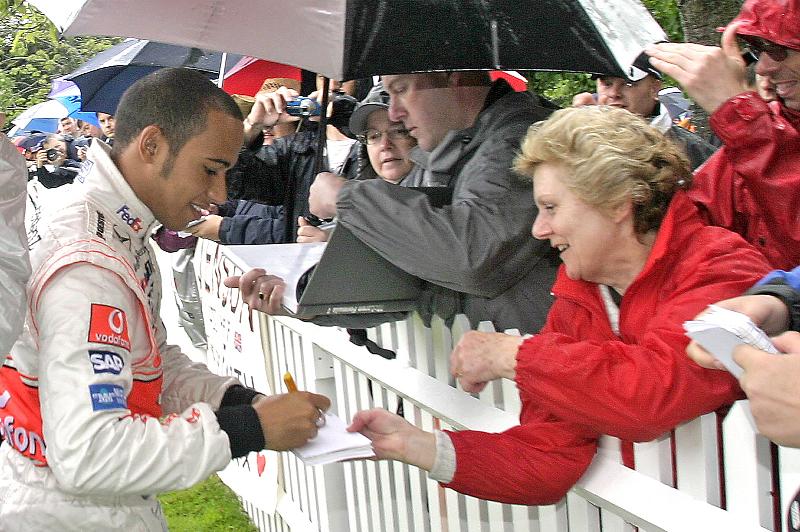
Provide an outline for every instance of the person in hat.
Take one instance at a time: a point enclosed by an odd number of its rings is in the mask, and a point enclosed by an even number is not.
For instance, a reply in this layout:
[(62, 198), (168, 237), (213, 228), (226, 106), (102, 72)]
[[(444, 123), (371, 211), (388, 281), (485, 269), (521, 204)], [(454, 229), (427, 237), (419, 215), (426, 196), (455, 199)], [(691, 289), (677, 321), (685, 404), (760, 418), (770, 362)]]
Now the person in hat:
[[(262, 244), (295, 242), (299, 225), (294, 221), (309, 214), (308, 201), (309, 189), (314, 178), (319, 128), (313, 117), (296, 117), (284, 112), (287, 102), (298, 97), (299, 81), (283, 78), (265, 80), (244, 123), (245, 148), (240, 154), (239, 162), (228, 175), (229, 196), (238, 201), (229, 201), (201, 222), (190, 229), (193, 235), (230, 244)], [(332, 91), (333, 100), (329, 108), (331, 120), (326, 129), (326, 150), (323, 162), (329, 170), (350, 179), (357, 177), (359, 148), (356, 140), (342, 133), (342, 116), (349, 120), (350, 113), (357, 102), (351, 96)], [(267, 145), (263, 143), (264, 129), (287, 124), (296, 131)], [(353, 84), (333, 82), (331, 91), (352, 90)]]
[[(410, 159), (410, 152), (417, 143), (402, 123), (391, 121), (388, 115), (389, 97), (382, 84), (378, 83), (354, 111), (350, 118), (349, 125), (350, 131), (357, 136), (362, 145), (362, 151), (358, 179), (380, 178), (387, 182), (404, 186), (418, 186), (422, 175), (418, 168)], [(313, 226), (300, 217), (297, 242), (315, 242), (328, 240), (329, 231)]]
[[(660, 43), (646, 48), (652, 66), (677, 80), (692, 99), (710, 113), (710, 126), (723, 143), (723, 147), (698, 170), (690, 194), (708, 222), (736, 231), (761, 250), (775, 268), (788, 270), (800, 263), (800, 219), (797, 215), (800, 184), (800, 0), (746, 0), (737, 16), (723, 31), (720, 47), (686, 43)], [(776, 101), (767, 101), (748, 85), (746, 65), (737, 39), (758, 58), (754, 71), (775, 91)]]
[(716, 148), (695, 134), (675, 123), (666, 106), (661, 103), (659, 96), (662, 86), (662, 77), (660, 73), (648, 65), (629, 65), (626, 78), (611, 76), (593, 76), (597, 83), (597, 104), (625, 109), (648, 120), (651, 124), (681, 146), (687, 154), (694, 170), (715, 152)]

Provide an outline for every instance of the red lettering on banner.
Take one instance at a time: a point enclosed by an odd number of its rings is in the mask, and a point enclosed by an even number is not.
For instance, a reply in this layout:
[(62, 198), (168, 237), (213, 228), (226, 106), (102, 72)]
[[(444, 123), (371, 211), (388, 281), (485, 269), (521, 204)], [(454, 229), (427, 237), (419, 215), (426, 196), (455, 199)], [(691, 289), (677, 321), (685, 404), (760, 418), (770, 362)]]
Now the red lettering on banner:
[(99, 304), (92, 304), (88, 341), (90, 342), (118, 346), (130, 352), (131, 347), (129, 338), (127, 321), (125, 312), (115, 307)]

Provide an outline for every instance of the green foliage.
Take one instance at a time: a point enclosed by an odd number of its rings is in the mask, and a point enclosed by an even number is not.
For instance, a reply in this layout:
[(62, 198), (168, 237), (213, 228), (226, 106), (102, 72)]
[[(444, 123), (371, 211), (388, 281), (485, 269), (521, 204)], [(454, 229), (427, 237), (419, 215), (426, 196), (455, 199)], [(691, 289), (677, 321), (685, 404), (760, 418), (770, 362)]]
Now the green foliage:
[(6, 0), (0, 4), (0, 111), (6, 110), (9, 121), (29, 106), (46, 100), (53, 79), (71, 72), (91, 57), (120, 40), (116, 38), (82, 37), (58, 39), (54, 26), (39, 12), (18, 0)]
[(671, 42), (684, 42), (684, 35), (680, 17), (680, 12), (676, 0), (642, 0), (642, 2), (665, 31)]
[(171, 532), (208, 532), (215, 531), (257, 532), (257, 528), (252, 523), (242, 508), (237, 497), (216, 475), (212, 475), (209, 479), (189, 489), (164, 494), (159, 496), (169, 528)]

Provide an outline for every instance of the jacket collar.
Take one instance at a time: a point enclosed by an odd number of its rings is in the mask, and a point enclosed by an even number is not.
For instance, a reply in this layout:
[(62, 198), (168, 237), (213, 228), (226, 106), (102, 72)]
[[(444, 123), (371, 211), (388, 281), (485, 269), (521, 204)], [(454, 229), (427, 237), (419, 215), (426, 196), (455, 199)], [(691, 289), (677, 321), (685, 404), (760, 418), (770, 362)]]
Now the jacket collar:
[(431, 152), (427, 152), (416, 146), (410, 153), (409, 157), (414, 163), (434, 174), (444, 176), (446, 183), (426, 182), (427, 186), (447, 186), (455, 168), (462, 162), (466, 154), (475, 150), (486, 138), (496, 123), (506, 120), (508, 114), (530, 106), (532, 99), (534, 104), (539, 103), (530, 92), (515, 92), (505, 80), (497, 79), (492, 85), (486, 97), (483, 107), (472, 126), (461, 130), (452, 130), (448, 132), (440, 143)]
[(126, 232), (133, 238), (140, 241), (144, 241), (159, 223), (150, 210), (135, 194), (125, 178), (116, 166), (110, 156), (111, 147), (101, 142), (93, 142), (87, 153), (87, 159), (82, 165), (75, 182), (77, 186), (85, 187), (85, 195), (87, 199), (98, 206), (102, 206), (118, 223), (113, 224)]

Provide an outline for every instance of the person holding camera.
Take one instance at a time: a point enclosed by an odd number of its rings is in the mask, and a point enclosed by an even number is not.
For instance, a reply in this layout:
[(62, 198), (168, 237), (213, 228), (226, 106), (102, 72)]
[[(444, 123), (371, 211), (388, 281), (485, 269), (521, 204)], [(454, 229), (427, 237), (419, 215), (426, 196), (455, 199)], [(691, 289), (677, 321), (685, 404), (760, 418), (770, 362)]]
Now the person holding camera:
[(55, 134), (50, 134), (42, 144), (34, 149), (35, 155), (35, 168), (30, 178), (36, 177), (45, 188), (55, 188), (72, 182), (77, 174), (77, 163), (67, 159), (67, 142), (62, 136)]
[[(317, 123), (319, 113), (318, 94), (322, 87), (322, 77), (317, 77), (317, 91), (304, 98), (299, 95), (300, 84), (295, 79), (279, 78), (265, 80), (249, 113), (243, 121), (245, 146), (236, 167), (228, 173), (229, 197), (233, 200), (219, 207), (218, 211), (190, 229), (195, 236), (231, 244), (258, 244), (295, 242), (299, 225), (294, 221), (309, 214), (308, 200), (310, 187), (315, 177), (315, 161), (320, 130)], [(349, 93), (354, 89), (354, 82), (332, 81), (323, 168), (352, 180), (358, 173), (359, 144), (348, 134), (347, 123), (357, 102)], [(295, 133), (277, 139), (270, 145), (263, 145), (263, 130), (278, 124), (297, 124)], [(258, 191), (251, 190), (242, 197), (230, 190), (246, 183), (258, 183)]]

